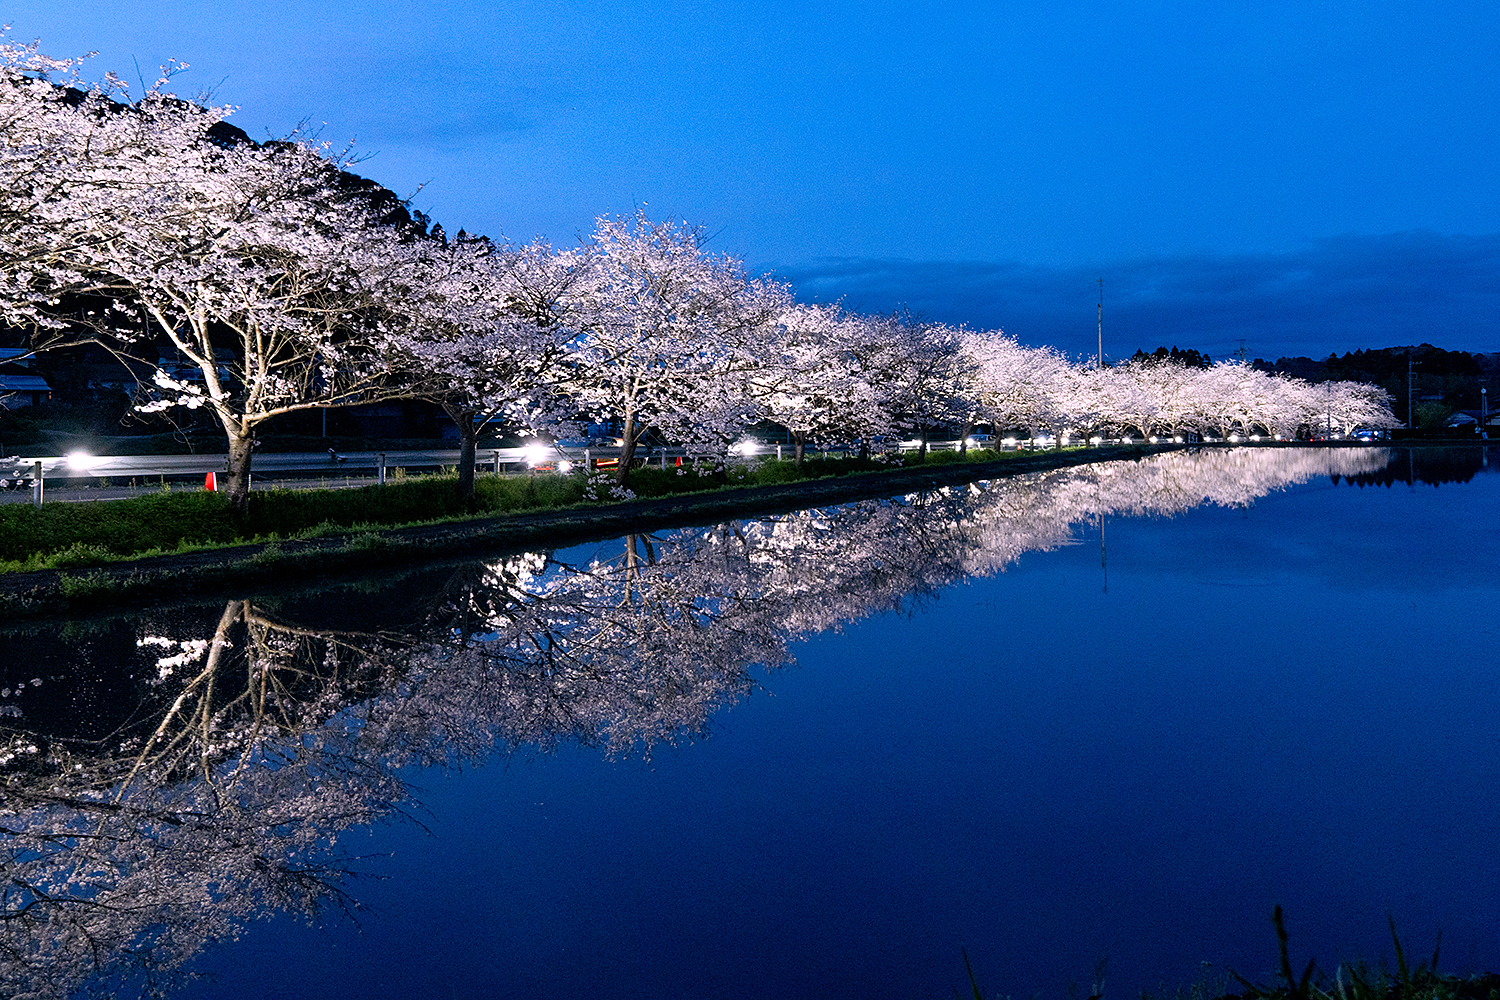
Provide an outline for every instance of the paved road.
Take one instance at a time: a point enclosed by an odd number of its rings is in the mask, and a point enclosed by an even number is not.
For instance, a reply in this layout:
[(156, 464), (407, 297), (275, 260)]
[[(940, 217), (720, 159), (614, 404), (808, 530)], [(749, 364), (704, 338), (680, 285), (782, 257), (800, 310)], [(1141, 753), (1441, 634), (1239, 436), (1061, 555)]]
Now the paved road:
[[(30, 477), (37, 461), (41, 461), (46, 501), (76, 501), (123, 498), (161, 491), (168, 482), (174, 489), (196, 489), (208, 472), (224, 473), (228, 457), (222, 454), (121, 456), (50, 456), (0, 460), (0, 478)], [(386, 469), (430, 470), (458, 464), (461, 453), (457, 448), (401, 451), (340, 453), (336, 460), (324, 453), (268, 453), (255, 455), (252, 462), (252, 489), (283, 488), (304, 489), (349, 488), (374, 484), (383, 455)], [(552, 471), (565, 461), (606, 460), (617, 459), (620, 449), (611, 447), (561, 448), (533, 445), (525, 448), (481, 449), (476, 456), (480, 471), (523, 472), (535, 466)], [(0, 489), (0, 503), (31, 503), (32, 491), (27, 487), (19, 489)], [(661, 460), (661, 449), (638, 452), (640, 456)], [(673, 448), (666, 453), (669, 460), (683, 452)]]

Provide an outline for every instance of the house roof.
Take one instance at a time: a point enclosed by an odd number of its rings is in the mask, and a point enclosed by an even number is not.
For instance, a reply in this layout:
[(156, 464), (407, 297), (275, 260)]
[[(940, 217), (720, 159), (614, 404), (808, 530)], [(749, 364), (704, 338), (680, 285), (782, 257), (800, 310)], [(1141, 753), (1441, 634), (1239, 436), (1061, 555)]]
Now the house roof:
[(20, 374), (0, 372), (0, 393), (19, 392), (51, 392), (51, 387), (44, 379), (33, 374)]

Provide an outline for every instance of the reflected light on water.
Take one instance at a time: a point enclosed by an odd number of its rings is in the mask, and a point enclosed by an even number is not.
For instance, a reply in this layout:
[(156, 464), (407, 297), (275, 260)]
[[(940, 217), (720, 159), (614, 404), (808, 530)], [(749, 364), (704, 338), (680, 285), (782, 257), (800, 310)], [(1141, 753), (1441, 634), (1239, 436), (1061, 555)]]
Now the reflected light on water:
[[(1478, 900), (1498, 891), (1489, 778), (1500, 772), (1488, 728), (1500, 691), (1479, 665), (1487, 618), (1449, 611), (1494, 604), (1495, 532), (1468, 528), (1454, 512), (1495, 500), (1494, 477), (1438, 491), (1349, 489), (1414, 478), (1474, 479), (1484, 455), (1428, 456), (1424, 469), (1384, 449), (1216, 450), (1078, 468), (549, 552), (522, 553), (298, 594), (247, 595), (218, 604), (1, 632), (4, 806), (6, 889), (0, 992), (131, 989), (200, 965), (220, 978), (183, 987), (183, 997), (231, 996), (248, 989), (421, 992), (440, 978), (458, 995), (798, 995), (936, 995), (962, 983), (957, 956), (965, 946), (987, 984), (1056, 991), (1108, 952), (1113, 981), (1127, 991), (1190, 975), (1200, 958), (1258, 973), (1270, 905), (1283, 902), (1308, 949), (1379, 948), (1385, 910), (1442, 921), (1483, 962)], [(301, 913), (331, 921), (322, 938), (282, 919), (246, 934), (258, 917)], [(355, 935), (336, 916), (360, 898), (380, 911)], [(1107, 520), (1109, 587), (1099, 587)], [(441, 975), (413, 949), (441, 955)], [(350, 881), (373, 869), (389, 882)]]

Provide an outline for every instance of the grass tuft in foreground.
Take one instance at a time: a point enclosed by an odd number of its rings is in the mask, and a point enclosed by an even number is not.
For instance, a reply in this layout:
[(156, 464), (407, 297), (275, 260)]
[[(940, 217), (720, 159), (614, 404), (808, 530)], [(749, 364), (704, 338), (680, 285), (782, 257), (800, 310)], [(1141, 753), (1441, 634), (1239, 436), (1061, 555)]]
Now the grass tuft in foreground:
[(1441, 948), (1441, 932), (1437, 935), (1430, 961), (1410, 966), (1392, 918), (1389, 923), (1396, 962), (1395, 971), (1384, 968), (1375, 971), (1366, 963), (1338, 965), (1331, 978), (1311, 959), (1297, 976), (1290, 958), (1282, 907), (1274, 907), (1273, 922), (1278, 940), (1280, 980), (1272, 985), (1256, 984), (1235, 973), (1229, 973), (1243, 988), (1243, 993), (1224, 995), (1242, 1000), (1494, 1000), (1500, 996), (1500, 976), (1493, 974), (1464, 977), (1440, 974), (1437, 970)]
[[(1141, 1000), (1500, 1000), (1500, 974), (1490, 973), (1468, 976), (1446, 975), (1437, 972), (1442, 937), (1439, 932), (1430, 961), (1410, 966), (1392, 918), (1390, 928), (1397, 969), (1373, 969), (1366, 963), (1340, 963), (1331, 978), (1311, 961), (1296, 975), (1291, 960), (1282, 908), (1277, 905), (1272, 918), (1278, 940), (1279, 960), (1279, 980), (1271, 984), (1257, 984), (1230, 970), (1227, 977), (1242, 986), (1242, 993), (1231, 992), (1223, 979), (1213, 986), (1206, 979), (1174, 994), (1142, 994)], [(985, 1000), (966, 952), (962, 953), (969, 986), (974, 1000)], [(1104, 964), (1101, 959), (1088, 1000), (1104, 1000)], [(955, 1000), (962, 995), (955, 988)]]

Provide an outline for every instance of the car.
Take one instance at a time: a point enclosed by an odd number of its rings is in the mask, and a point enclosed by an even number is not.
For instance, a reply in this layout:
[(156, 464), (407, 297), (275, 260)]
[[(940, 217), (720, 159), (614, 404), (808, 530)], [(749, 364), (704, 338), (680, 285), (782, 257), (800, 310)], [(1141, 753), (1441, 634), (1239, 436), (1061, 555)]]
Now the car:
[(592, 447), (620, 447), (624, 444), (620, 437), (599, 435), (593, 436), (559, 439), (555, 443), (558, 448), (577, 449)]

